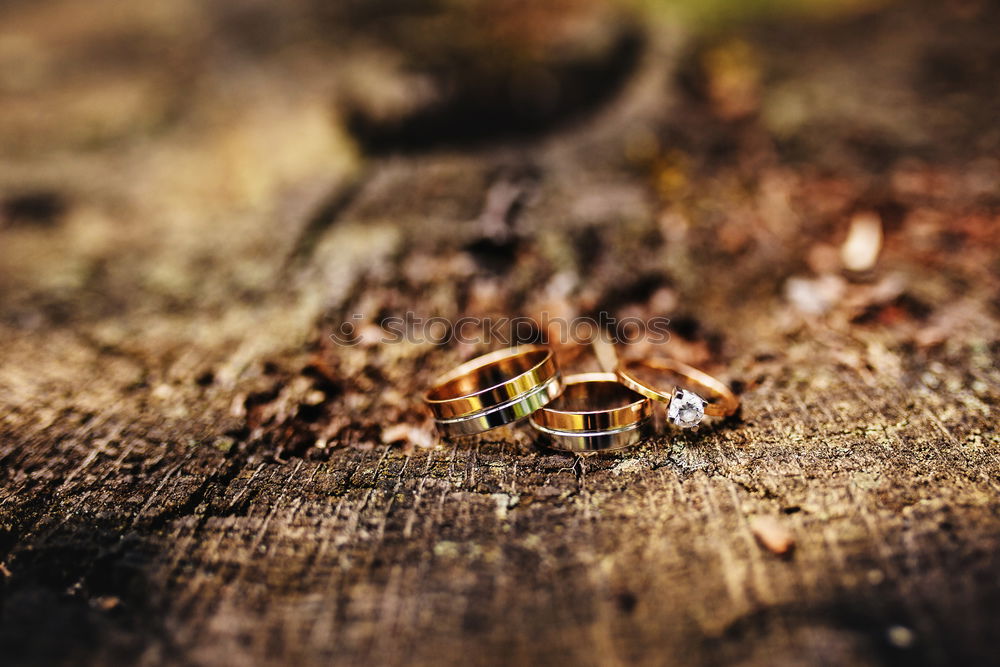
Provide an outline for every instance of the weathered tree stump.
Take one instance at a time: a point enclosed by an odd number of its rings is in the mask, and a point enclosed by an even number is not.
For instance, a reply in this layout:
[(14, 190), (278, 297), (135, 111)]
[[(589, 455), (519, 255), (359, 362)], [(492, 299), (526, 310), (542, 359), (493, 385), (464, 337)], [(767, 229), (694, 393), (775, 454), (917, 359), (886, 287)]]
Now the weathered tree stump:
[[(991, 664), (1000, 600), (1000, 468), (994, 412), (1000, 389), (1000, 162), (997, 9), (988, 3), (910, 4), (834, 16), (773, 18), (709, 33), (584, 0), (534, 15), (509, 3), (431, 24), (418, 10), (378, 21), (367, 7), (176, 2), (13, 3), (0, 8), (0, 659), (1, 664), (849, 664)], [(433, 375), (482, 348), (374, 342), (380, 320), (410, 311), (420, 316), (668, 316), (673, 338), (664, 351), (717, 372), (742, 394), (742, 415), (694, 433), (667, 431), (635, 450), (580, 460), (547, 450), (521, 425), (452, 444), (434, 436), (417, 396)], [(846, 272), (841, 248), (857, 220), (874, 221), (885, 237), (872, 269)], [(559, 356), (569, 371), (597, 367), (586, 347), (564, 345)], [(339, 346), (329, 336), (345, 321), (359, 324), (359, 344)]]

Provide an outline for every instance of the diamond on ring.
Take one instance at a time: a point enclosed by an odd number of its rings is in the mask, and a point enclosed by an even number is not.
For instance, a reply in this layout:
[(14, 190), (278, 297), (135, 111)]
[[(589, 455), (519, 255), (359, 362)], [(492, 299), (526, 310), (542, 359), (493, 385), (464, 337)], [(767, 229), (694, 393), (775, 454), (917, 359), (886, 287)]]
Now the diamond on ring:
[(669, 421), (682, 428), (696, 428), (704, 418), (706, 406), (708, 402), (695, 393), (684, 390), (678, 390), (669, 403), (667, 415)]

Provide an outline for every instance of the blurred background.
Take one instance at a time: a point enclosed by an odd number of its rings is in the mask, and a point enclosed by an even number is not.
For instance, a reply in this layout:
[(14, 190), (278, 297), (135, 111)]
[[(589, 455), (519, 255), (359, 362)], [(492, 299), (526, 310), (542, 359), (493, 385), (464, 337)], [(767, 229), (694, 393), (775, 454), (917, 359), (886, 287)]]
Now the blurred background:
[[(427, 363), (427, 346), (390, 352), (366, 346), (364, 361), (331, 347), (326, 334), (359, 312), (369, 326), (411, 309), (421, 316), (578, 316), (670, 316), (676, 353), (694, 362), (728, 364), (734, 355), (772, 354), (805, 322), (833, 331), (887, 333), (906, 353), (936, 348), (962, 330), (988, 346), (993, 338), (975, 323), (995, 320), (1000, 70), (994, 4), (969, 0), (919, 4), (864, 0), (651, 1), (601, 0), (383, 0), (363, 2), (33, 2), (9, 0), (0, 7), (0, 283), (4, 322), (17, 332), (62, 329), (89, 345), (130, 346), (151, 386), (181, 383), (194, 370), (228, 390), (272, 357), (311, 350), (348, 377), (369, 363), (386, 369), (377, 384), (412, 384), (412, 365)], [(366, 401), (359, 411), (374, 423), (386, 417)], [(21, 377), (27, 399), (38, 380)]]

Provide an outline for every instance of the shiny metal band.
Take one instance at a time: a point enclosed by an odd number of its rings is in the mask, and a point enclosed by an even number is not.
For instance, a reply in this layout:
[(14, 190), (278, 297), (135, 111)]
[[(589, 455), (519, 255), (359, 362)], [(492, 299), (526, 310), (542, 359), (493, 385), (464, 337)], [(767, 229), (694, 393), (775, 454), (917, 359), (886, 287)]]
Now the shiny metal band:
[(507, 404), (537, 389), (557, 376), (558, 371), (552, 351), (548, 347), (539, 345), (523, 345), (480, 356), (459, 366), (437, 378), (423, 398), (436, 420), (447, 421), (480, 415), (486, 410)]
[[(669, 404), (678, 390), (677, 382), (668, 381), (670, 376), (679, 378), (686, 384), (705, 394), (711, 399), (704, 407), (704, 414), (712, 416), (729, 416), (739, 408), (739, 400), (726, 384), (706, 373), (679, 361), (668, 359), (656, 360), (633, 360), (621, 362), (616, 369), (617, 376), (624, 385), (643, 396)], [(638, 374), (643, 371), (652, 372), (665, 377), (654, 383), (640, 378)]]
[(532, 414), (557, 397), (563, 391), (560, 377), (557, 373), (541, 385), (506, 402), (473, 414), (451, 419), (434, 420), (441, 433), (450, 436), (469, 435), (482, 432), (517, 421)]
[(635, 445), (652, 435), (652, 421), (649, 417), (641, 421), (626, 427), (613, 430), (599, 431), (562, 431), (546, 428), (539, 425), (531, 418), (532, 426), (546, 436), (548, 443), (552, 448), (577, 453), (589, 453), (615, 450)]
[(533, 415), (530, 421), (535, 428), (546, 435), (552, 447), (572, 452), (593, 452), (620, 448), (636, 444), (648, 434), (652, 409), (648, 399), (635, 393), (620, 383), (614, 373), (588, 373), (566, 377), (563, 394), (556, 400)]

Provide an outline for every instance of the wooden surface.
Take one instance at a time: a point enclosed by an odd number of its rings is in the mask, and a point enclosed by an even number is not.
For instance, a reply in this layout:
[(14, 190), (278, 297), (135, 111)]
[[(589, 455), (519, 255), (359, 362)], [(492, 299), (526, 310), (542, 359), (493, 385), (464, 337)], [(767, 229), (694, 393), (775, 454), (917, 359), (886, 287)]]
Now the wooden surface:
[[(989, 3), (934, 3), (768, 18), (707, 31), (582, 0), (525, 19), (519, 3), (499, 3), (487, 35), (421, 41), (408, 22), (296, 3), (277, 10), (263, 3), (73, 3), (8, 2), (0, 10), (0, 656), (1, 664), (319, 664), (830, 665), (995, 663), (1000, 609), (1000, 443), (994, 421), (1000, 389), (1000, 162), (997, 9)], [(742, 393), (742, 416), (692, 433), (667, 432), (634, 450), (580, 461), (543, 449), (522, 426), (451, 444), (435, 438), (416, 399), (429, 377), (477, 351), (470, 347), (370, 343), (377, 319), (409, 311), (424, 315), (662, 315), (672, 318), (669, 353), (716, 371)], [(886, 237), (875, 268), (863, 275), (845, 275), (838, 252), (853, 218), (875, 213)], [(399, 69), (400, 61), (447, 62), (458, 53), (469, 64), (453, 87)], [(366, 315), (363, 345), (338, 347), (328, 335), (356, 312)], [(535, 78), (524, 96), (507, 94), (523, 50)], [(560, 349), (567, 370), (595, 368), (585, 349)], [(471, 122), (485, 98), (497, 111), (481, 127)], [(556, 33), (580, 49), (547, 48)], [(420, 95), (460, 91), (423, 107)]]

